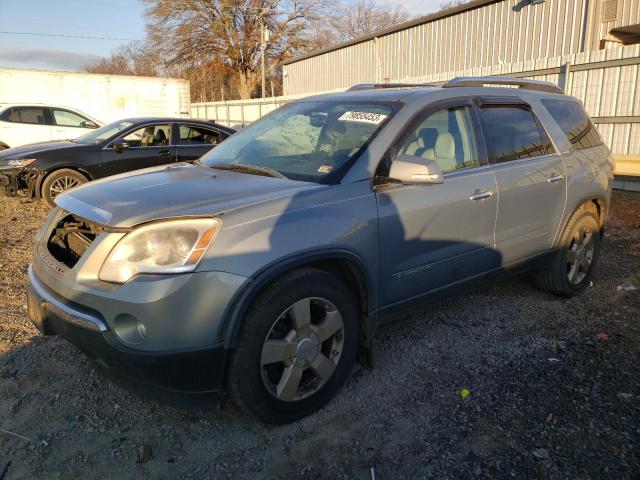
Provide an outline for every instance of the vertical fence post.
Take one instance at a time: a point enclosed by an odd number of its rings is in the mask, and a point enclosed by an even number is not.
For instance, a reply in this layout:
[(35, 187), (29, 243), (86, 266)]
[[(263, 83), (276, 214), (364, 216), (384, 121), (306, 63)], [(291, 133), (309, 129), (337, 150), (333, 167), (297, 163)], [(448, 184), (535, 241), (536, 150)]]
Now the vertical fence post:
[(560, 70), (558, 82), (558, 86), (562, 89), (564, 93), (569, 93), (570, 84), (569, 79), (571, 72), (570, 68), (571, 64), (570, 62), (565, 62), (560, 68)]

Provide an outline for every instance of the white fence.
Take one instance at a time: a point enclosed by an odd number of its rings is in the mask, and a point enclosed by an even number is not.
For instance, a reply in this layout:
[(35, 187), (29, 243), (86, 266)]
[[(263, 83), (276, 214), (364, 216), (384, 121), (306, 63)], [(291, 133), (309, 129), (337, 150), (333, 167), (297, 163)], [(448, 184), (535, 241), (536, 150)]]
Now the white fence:
[(262, 99), (241, 100), (195, 103), (191, 103), (191, 116), (194, 118), (214, 120), (218, 123), (235, 128), (242, 127), (258, 119), (288, 102), (309, 95), (299, 95), (295, 96), (287, 96), (273, 97)]

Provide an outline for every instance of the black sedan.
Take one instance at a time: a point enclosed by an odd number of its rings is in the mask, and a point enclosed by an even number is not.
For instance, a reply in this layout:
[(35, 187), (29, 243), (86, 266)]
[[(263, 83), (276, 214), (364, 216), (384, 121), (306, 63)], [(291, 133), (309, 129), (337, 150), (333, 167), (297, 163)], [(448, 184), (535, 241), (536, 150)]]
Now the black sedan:
[(195, 160), (236, 131), (232, 129), (209, 121), (175, 118), (153, 118), (122, 119), (92, 131), (74, 140), (38, 143), (10, 149), (0, 152), (0, 194), (15, 195), (18, 190), (27, 190), (31, 196), (43, 199), (53, 207), (55, 197), (66, 191), (92, 180), (133, 170), (177, 162)]

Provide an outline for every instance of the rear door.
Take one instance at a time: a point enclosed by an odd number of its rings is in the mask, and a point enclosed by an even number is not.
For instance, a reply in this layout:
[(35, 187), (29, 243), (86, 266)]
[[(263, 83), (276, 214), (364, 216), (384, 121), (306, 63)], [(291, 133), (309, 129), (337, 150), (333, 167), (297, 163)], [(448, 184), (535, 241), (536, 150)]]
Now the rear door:
[[(121, 136), (104, 147), (101, 153), (102, 176), (109, 175), (176, 162), (176, 151), (175, 146), (171, 144), (171, 123), (154, 123), (136, 127)], [(127, 147), (120, 153), (112, 146), (117, 143), (123, 144)]]
[(214, 128), (211, 128), (196, 124), (181, 123), (177, 125), (176, 134), (176, 149), (177, 161), (186, 161), (195, 160), (213, 148), (226, 138), (226, 134), (223, 133)]
[(556, 151), (548, 135), (530, 106), (517, 97), (489, 97), (477, 99), (488, 141), (493, 171), (497, 180), (499, 193), (499, 204), (496, 225), (496, 247), (503, 259), (503, 266), (508, 266), (530, 257), (551, 247), (559, 223), (566, 203), (566, 179), (562, 158)]
[(2, 119), (4, 123), (1, 140), (11, 147), (15, 147), (32, 143), (48, 141), (52, 140), (52, 136), (50, 115), (48, 108), (40, 106), (20, 106), (16, 107), (12, 107), (9, 115), (5, 112)]
[(444, 183), (432, 185), (412, 185), (386, 184), (375, 187), (379, 216), (381, 299), (386, 306), (482, 275), (487, 271), (500, 266), (500, 259), (494, 250), (494, 228), (497, 210), (497, 188), (493, 173), (487, 161), (486, 151), (478, 127), (477, 115), (468, 99), (458, 99), (429, 107), (407, 131), (406, 135), (390, 150), (388, 162), (392, 162), (397, 155), (406, 154), (435, 160), (443, 173)]

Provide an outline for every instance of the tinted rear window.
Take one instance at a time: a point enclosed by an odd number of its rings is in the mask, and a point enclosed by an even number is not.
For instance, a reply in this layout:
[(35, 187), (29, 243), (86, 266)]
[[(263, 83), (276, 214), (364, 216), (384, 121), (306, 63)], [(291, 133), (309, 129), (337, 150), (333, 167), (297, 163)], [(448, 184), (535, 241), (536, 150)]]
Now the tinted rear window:
[(545, 133), (540, 131), (535, 118), (529, 108), (517, 106), (491, 106), (482, 109), (482, 114), (489, 131), (489, 135), (493, 150), (494, 161), (503, 162), (532, 157), (542, 156), (553, 151), (550, 141)]
[(580, 105), (575, 102), (563, 100), (548, 100), (542, 100), (543, 104), (576, 149), (581, 149), (601, 145), (602, 141), (596, 129)]

